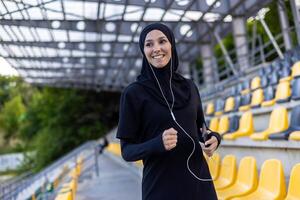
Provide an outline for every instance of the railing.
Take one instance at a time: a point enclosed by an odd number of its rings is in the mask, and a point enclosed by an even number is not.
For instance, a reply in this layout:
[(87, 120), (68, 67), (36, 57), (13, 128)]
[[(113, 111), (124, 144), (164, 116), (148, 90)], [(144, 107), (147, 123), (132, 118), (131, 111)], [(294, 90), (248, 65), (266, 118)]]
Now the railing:
[[(59, 189), (58, 184), (59, 180), (61, 183), (64, 177), (60, 177), (64, 169), (69, 168), (67, 169), (71, 170), (78, 165), (77, 160), (79, 156), (83, 158), (84, 166), (81, 173), (82, 174), (89, 170), (95, 170), (95, 174), (98, 175), (99, 171), (97, 170), (99, 169), (97, 159), (98, 161), (98, 145), (96, 141), (91, 141), (85, 143), (72, 151), (38, 173), (33, 175), (29, 173), (20, 177), (18, 177), (13, 180), (4, 183), (0, 185), (0, 200), (6, 200), (41, 199), (36, 197), (38, 196), (42, 199), (53, 199)], [(53, 187), (49, 191), (49, 186)]]

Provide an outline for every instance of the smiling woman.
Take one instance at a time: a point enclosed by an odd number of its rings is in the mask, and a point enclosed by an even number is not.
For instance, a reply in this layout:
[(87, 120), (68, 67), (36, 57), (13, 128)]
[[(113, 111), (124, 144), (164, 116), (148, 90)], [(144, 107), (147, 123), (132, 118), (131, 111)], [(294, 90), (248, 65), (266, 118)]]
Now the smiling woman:
[(0, 75), (3, 76), (19, 76), (19, 73), (15, 69), (11, 67), (9, 63), (2, 57), (0, 57)]
[(191, 200), (206, 199), (213, 200), (217, 199), (216, 194), (206, 161), (203, 156), (199, 140), (210, 146), (202, 150), (210, 157), (220, 143), (220, 136), (216, 133), (211, 133), (211, 138), (204, 142), (200, 129), (205, 121), (204, 118), (200, 96), (197, 88), (192, 81), (181, 76), (177, 71), (179, 64), (174, 35), (168, 27), (160, 23), (155, 23), (149, 25), (144, 28), (140, 35), (139, 45), (143, 56), (143, 60), (141, 72), (136, 81), (128, 86), (122, 93), (120, 104), (120, 115), (117, 136), (121, 141), (122, 156), (127, 161), (132, 161), (143, 160), (144, 167), (143, 171), (142, 194), (142, 200), (164, 200), (168, 199), (177, 200), (181, 200), (186, 199)]

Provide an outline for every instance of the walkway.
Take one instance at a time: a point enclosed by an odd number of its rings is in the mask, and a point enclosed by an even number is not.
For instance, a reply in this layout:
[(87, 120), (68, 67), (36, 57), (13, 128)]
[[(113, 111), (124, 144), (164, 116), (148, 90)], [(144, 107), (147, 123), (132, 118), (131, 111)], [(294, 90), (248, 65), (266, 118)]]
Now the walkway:
[(76, 200), (121, 200), (141, 200), (141, 179), (138, 174), (138, 170), (133, 168), (128, 168), (128, 166), (124, 163), (115, 159), (107, 154), (99, 156), (99, 164), (100, 168), (99, 173), (99, 177), (94, 177), (90, 179), (85, 179), (81, 182), (78, 183), (78, 188), (76, 196)]

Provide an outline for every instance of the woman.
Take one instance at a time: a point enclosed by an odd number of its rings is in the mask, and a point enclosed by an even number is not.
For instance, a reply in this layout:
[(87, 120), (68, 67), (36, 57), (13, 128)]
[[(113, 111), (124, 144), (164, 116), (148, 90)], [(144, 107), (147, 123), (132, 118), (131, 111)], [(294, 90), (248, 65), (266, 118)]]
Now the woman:
[[(127, 161), (134, 161), (142, 159), (144, 164), (142, 186), (142, 200), (213, 200), (217, 199), (216, 194), (207, 165), (203, 156), (201, 147), (199, 141), (204, 142), (202, 136), (200, 129), (205, 122), (200, 97), (198, 91), (194, 83), (190, 80), (184, 78), (176, 72), (178, 65), (178, 57), (175, 45), (175, 39), (171, 30), (166, 26), (160, 23), (157, 23), (146, 26), (141, 33), (139, 43), (140, 48), (143, 55), (143, 64), (141, 72), (136, 81), (128, 86), (122, 93), (120, 105), (120, 116), (117, 137), (121, 142), (122, 156)], [(210, 139), (205, 142), (205, 145), (210, 145), (204, 150), (210, 157), (220, 143), (220, 136), (216, 133), (210, 132)]]

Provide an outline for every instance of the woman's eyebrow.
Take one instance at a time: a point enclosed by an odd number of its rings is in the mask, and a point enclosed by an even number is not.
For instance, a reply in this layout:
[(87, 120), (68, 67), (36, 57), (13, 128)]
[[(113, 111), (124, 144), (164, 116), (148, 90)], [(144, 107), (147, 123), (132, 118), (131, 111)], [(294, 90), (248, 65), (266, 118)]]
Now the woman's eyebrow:
[[(152, 42), (154, 40), (150, 39), (146, 39), (148, 40), (145, 40), (145, 42)], [(166, 36), (162, 36), (157, 39), (166, 39)]]

